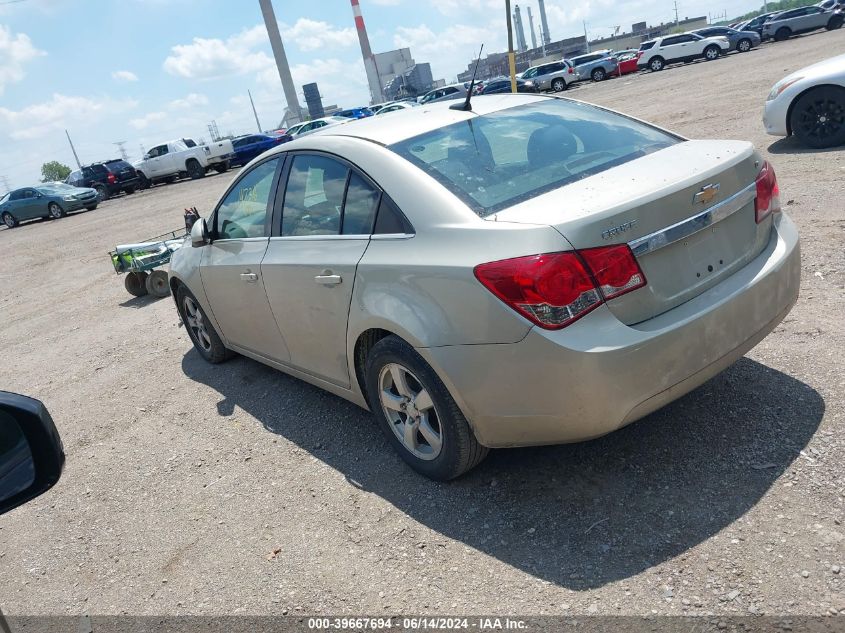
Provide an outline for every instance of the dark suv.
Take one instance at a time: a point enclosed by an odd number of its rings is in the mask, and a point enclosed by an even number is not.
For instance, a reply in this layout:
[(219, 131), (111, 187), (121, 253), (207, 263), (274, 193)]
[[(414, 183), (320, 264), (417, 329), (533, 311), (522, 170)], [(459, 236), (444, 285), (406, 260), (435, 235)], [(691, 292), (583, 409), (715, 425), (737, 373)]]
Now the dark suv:
[(88, 187), (96, 189), (100, 202), (123, 191), (127, 194), (132, 194), (139, 187), (140, 179), (135, 169), (127, 162), (121, 159), (113, 159), (99, 163), (95, 163), (74, 171), (66, 178), (66, 183), (78, 187)]

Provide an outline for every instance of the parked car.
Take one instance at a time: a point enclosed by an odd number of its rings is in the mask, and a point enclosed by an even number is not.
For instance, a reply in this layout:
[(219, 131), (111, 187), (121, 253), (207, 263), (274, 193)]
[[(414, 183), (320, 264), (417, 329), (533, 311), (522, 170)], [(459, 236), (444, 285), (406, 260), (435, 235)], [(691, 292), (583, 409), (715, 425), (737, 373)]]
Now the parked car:
[(582, 80), (589, 78), (596, 82), (601, 81), (612, 75), (617, 73), (618, 62), (617, 59), (611, 50), (601, 50), (574, 57), (569, 60), (578, 76)]
[(780, 323), (797, 300), (801, 274), (799, 239), (795, 225), (781, 209), (775, 172), (750, 142), (713, 140), (693, 141), (587, 103), (536, 94), (474, 96), (472, 112), (451, 109), (451, 102), (335, 127), (272, 150), (236, 178), (207, 218), (195, 222), (189, 242), (171, 256), (170, 283), (179, 314), (199, 355), (214, 364), (237, 352), (291, 374), (371, 410), (399, 455), (417, 471), (435, 479), (452, 479), (479, 463), (492, 447), (572, 442), (607, 434), (681, 397), (735, 362)]
[(300, 123), (291, 127), (287, 130), (287, 134), (294, 138), (310, 133), (327, 126), (347, 123), (351, 120), (347, 117), (335, 116), (328, 116)]
[(191, 139), (178, 139), (152, 147), (134, 166), (139, 175), (141, 188), (145, 189), (159, 181), (171, 182), (177, 178), (187, 176), (193, 179), (203, 178), (211, 168), (220, 173), (227, 171), (234, 156), (234, 149), (231, 140), (223, 140), (200, 146)]
[(275, 136), (264, 134), (252, 134), (232, 139), (234, 157), (230, 161), (231, 166), (245, 165), (251, 160), (266, 151), (280, 144), (292, 140), (292, 136), (286, 134)]
[(741, 31), (727, 27), (721, 26), (713, 26), (692, 31), (692, 32), (704, 38), (718, 36), (726, 37), (732, 49), (738, 52), (748, 52), (753, 48), (760, 45), (762, 39), (756, 31)]
[(378, 116), (383, 115), (388, 113), (407, 109), (411, 109), (420, 105), (415, 102), (402, 101), (385, 105), (381, 108), (380, 108), (376, 114)]
[(359, 119), (368, 117), (373, 116), (374, 112), (370, 108), (364, 107), (358, 107), (339, 111), (336, 115), (352, 119)]
[[(491, 79), (486, 81), (479, 94), (483, 94), (512, 93), (511, 81), (509, 77), (502, 77)], [(537, 86), (531, 81), (520, 78), (516, 78), (517, 92), (524, 93), (534, 93), (538, 92)]]
[(560, 92), (567, 89), (570, 84), (576, 82), (580, 78), (573, 65), (569, 60), (561, 60), (531, 67), (519, 75), (523, 79), (532, 81), (539, 91), (551, 90), (556, 92)]
[(763, 121), (767, 134), (779, 136), (795, 136), (802, 144), (815, 148), (821, 148), (845, 145), (845, 55), (840, 55), (794, 72), (775, 84), (766, 101)]
[(825, 9), (814, 5), (802, 7), (781, 12), (764, 23), (762, 29), (762, 38), (783, 41), (794, 35), (822, 29), (833, 30), (841, 28), (845, 21), (845, 17), (837, 11), (830, 9)]
[(441, 87), (428, 92), (419, 99), (419, 103), (423, 104), (449, 100), (465, 98), (467, 93), (467, 86), (461, 83)]
[(80, 188), (59, 182), (51, 182), (30, 187), (26, 187), (10, 191), (0, 199), (0, 219), (9, 228), (14, 228), (22, 221), (40, 218), (56, 219), (64, 217), (67, 213), (83, 209), (92, 210), (97, 208), (99, 201), (96, 190), (89, 188)]
[(741, 23), (735, 26), (734, 28), (739, 31), (753, 31), (758, 33), (762, 38), (762, 28), (764, 23), (769, 19), (780, 12), (769, 12), (761, 14), (750, 20)]
[(638, 68), (656, 71), (663, 70), (667, 64), (692, 61), (701, 58), (708, 60), (715, 60), (730, 50), (730, 43), (727, 38), (721, 36), (704, 38), (694, 33), (686, 33), (661, 37), (642, 43), (640, 47), (640, 56), (637, 62)]
[(120, 159), (112, 159), (107, 161), (92, 164), (71, 172), (65, 182), (70, 185), (82, 188), (92, 188), (96, 190), (100, 201), (106, 200), (110, 197), (118, 194), (122, 191), (128, 194), (133, 194), (140, 184), (140, 179), (136, 170), (127, 161)]
[(830, 10), (839, 10), (840, 12), (845, 11), (845, 0), (824, 0), (816, 4), (823, 9)]
[(620, 76), (627, 74), (633, 73), (638, 71), (637, 62), (639, 55), (639, 49), (630, 49), (616, 52), (617, 62), (618, 62), (617, 73)]

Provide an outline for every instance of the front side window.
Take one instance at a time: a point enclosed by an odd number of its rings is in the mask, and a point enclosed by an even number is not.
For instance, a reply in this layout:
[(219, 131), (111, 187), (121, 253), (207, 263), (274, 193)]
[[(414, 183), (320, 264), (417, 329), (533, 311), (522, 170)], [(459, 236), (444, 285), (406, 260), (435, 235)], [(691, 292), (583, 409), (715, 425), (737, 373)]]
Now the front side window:
[(505, 109), (446, 126), (394, 144), (389, 148), (443, 184), (482, 217), (565, 185), (623, 164), (675, 144), (680, 139), (658, 129), (587, 104), (563, 100), (552, 99)]
[(275, 173), (280, 158), (276, 157), (258, 165), (242, 176), (226, 196), (216, 211), (215, 226), (218, 239), (238, 239), (262, 237), (266, 234), (265, 227)]
[(285, 193), (282, 217), (282, 236), (335, 235), (340, 234), (343, 199), (349, 169), (341, 163), (328, 157), (316, 155), (296, 155), (292, 163)]

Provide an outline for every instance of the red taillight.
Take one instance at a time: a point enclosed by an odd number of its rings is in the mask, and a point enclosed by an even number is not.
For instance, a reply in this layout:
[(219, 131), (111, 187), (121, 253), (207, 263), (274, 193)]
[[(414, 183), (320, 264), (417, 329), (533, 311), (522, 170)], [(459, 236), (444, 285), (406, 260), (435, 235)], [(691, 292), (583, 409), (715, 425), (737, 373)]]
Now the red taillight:
[(756, 179), (755, 218), (757, 223), (761, 222), (772, 213), (777, 213), (781, 211), (781, 207), (779, 195), (779, 189), (776, 176), (773, 168), (768, 162), (764, 162), (763, 166)]
[(113, 184), (116, 182), (116, 178), (114, 174), (110, 173), (107, 176), (107, 181), (109, 184)]
[(568, 67), (568, 74), (574, 74), (574, 70), (573, 67)]
[(474, 271), (478, 280), (505, 303), (534, 323), (546, 329), (562, 329), (597, 307), (605, 300), (618, 296), (645, 285), (645, 278), (627, 244), (585, 250), (542, 254), (497, 261), (478, 265)]

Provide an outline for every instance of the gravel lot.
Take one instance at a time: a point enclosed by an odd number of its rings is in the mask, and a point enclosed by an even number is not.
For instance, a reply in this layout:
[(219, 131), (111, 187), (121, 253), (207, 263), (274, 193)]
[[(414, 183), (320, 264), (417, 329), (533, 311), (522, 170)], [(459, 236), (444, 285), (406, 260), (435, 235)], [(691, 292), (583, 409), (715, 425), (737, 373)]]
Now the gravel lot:
[(168, 185), (109, 201), (95, 211), (0, 231), (0, 386), (45, 400), (63, 436), (69, 457), (63, 478), (51, 492), (0, 519), (0, 583), (4, 612), (15, 614), (402, 614), (734, 614), (761, 613), (824, 614), (845, 611), (845, 530), (843, 324), (845, 313), (845, 186), (845, 151), (809, 152), (764, 134), (760, 116), (770, 86), (788, 72), (845, 50), (845, 31), (803, 37), (738, 56), (580, 87), (570, 95), (630, 113), (692, 137), (749, 139), (776, 165), (784, 204), (803, 234), (802, 298), (782, 326), (735, 366), (678, 402), (608, 437), (577, 445), (493, 452), (480, 468), (451, 484), (435, 484), (414, 474), (396, 457), (365, 411), (248, 359), (211, 368), (193, 351), (170, 299), (130, 298), (105, 254), (111, 247), (179, 227), (184, 206), (209, 210), (232, 174)]

